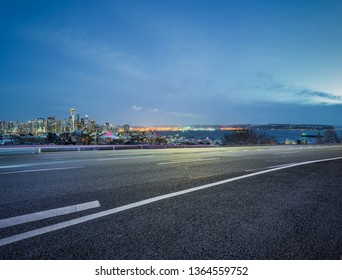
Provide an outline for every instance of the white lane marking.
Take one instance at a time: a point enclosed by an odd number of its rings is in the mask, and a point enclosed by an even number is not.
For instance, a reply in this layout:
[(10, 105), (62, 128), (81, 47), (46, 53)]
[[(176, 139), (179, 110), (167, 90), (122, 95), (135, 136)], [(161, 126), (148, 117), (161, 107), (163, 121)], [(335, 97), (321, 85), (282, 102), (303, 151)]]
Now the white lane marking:
[(99, 159), (96, 161), (106, 161), (121, 160), (137, 159), (145, 158), (156, 157), (152, 155), (148, 155), (148, 156), (131, 157), (126, 157), (110, 158)]
[(52, 209), (39, 212), (23, 215), (9, 218), (0, 220), (0, 228), (4, 228), (17, 225), (26, 223), (45, 219), (58, 216), (69, 214), (76, 212), (82, 211), (98, 207), (100, 207), (100, 205), (99, 201), (93, 201), (91, 202), (90, 202), (74, 205), (64, 207), (60, 208)]
[(233, 151), (221, 151), (215, 150), (217, 151), (213, 150), (215, 151), (203, 152), (199, 151), (199, 152), (193, 154), (198, 155), (208, 155), (217, 154), (221, 154), (231, 152)]
[(128, 155), (126, 156), (135, 155), (143, 155), (141, 154), (149, 152), (145, 150), (144, 152), (136, 153), (118, 153), (117, 151), (113, 151), (113, 153), (106, 155), (104, 156), (110, 157), (119, 156), (123, 156)]
[(294, 151), (292, 152), (285, 152), (277, 153), (273, 153), (274, 155), (278, 155), (291, 154), (299, 153), (299, 151)]
[(342, 148), (337, 148), (333, 149), (328, 149), (331, 151), (341, 151), (342, 149)]
[(69, 161), (61, 161), (43, 162), (27, 164), (11, 165), (4, 166), (0, 166), (0, 170), (1, 169), (18, 168), (32, 166), (46, 165), (63, 164), (67, 164), (79, 162), (83, 162), (86, 160), (73, 160)]
[(163, 165), (176, 164), (180, 163), (197, 162), (208, 161), (219, 160), (219, 158), (211, 158), (205, 159), (200, 158), (196, 159), (183, 160), (175, 161), (171, 161), (167, 162), (157, 163), (159, 165)]
[(30, 165), (9, 165), (7, 166), (0, 166), (0, 169), (4, 169), (15, 168), (26, 167)]
[(36, 172), (54, 171), (62, 170), (77, 169), (85, 168), (82, 166), (80, 167), (72, 167), (56, 168), (42, 169), (26, 170), (11, 171), (7, 172), (0, 172), (0, 175), (9, 174), (25, 173)]
[(133, 203), (119, 207), (92, 214), (71, 220), (64, 222), (45, 227), (30, 231), (0, 239), (0, 247), (9, 244), (26, 239), (40, 235), (86, 222), (131, 209), (156, 202), (190, 193), (209, 188), (224, 184), (235, 181), (268, 173), (280, 170), (308, 164), (330, 161), (338, 160), (342, 160), (342, 157), (331, 158), (318, 160), (309, 161), (297, 163), (293, 163), (288, 165), (244, 175), (220, 181), (196, 187), (172, 193), (167, 194), (144, 200)]

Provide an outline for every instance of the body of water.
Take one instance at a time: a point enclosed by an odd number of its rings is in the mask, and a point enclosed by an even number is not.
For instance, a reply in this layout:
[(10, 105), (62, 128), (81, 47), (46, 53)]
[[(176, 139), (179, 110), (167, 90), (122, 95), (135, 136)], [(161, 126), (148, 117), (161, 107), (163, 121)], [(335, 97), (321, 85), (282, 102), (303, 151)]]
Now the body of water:
[[(322, 136), (324, 134), (324, 130), (319, 131), (317, 130), (294, 130), (280, 129), (276, 130), (266, 129), (255, 130), (256, 133), (263, 133), (276, 138), (279, 143), (285, 143), (286, 139), (294, 140), (294, 141), (302, 139), (302, 134), (305, 133), (308, 135), (317, 135), (319, 132)], [(173, 135), (178, 135), (182, 137), (198, 139), (203, 139), (208, 138), (212, 140), (222, 140), (225, 133), (235, 133), (232, 131), (223, 131), (217, 130), (215, 131), (179, 131), (157, 132), (158, 135), (165, 136)], [(316, 138), (306, 138), (309, 144), (312, 143), (316, 143)], [(342, 129), (340, 129), (336, 131), (342, 138)]]

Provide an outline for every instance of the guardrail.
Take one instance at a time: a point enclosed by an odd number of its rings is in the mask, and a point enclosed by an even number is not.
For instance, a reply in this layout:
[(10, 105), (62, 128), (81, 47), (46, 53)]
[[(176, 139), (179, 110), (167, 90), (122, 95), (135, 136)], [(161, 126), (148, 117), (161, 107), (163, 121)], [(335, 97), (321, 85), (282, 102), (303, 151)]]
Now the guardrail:
[(46, 152), (54, 152), (77, 151), (83, 151), (104, 150), (118, 150), (141, 149), (159, 149), (182, 148), (201, 148), (216, 147), (218, 146), (204, 145), (47, 145), (45, 146), (18, 146), (4, 147), (0, 147), (0, 154), (38, 154)]

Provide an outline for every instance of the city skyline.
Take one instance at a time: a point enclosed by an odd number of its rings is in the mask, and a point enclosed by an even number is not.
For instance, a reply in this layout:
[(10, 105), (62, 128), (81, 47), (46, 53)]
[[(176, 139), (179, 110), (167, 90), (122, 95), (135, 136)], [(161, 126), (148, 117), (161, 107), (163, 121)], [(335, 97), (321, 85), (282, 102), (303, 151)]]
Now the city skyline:
[(129, 0), (125, 1), (107, 1), (100, 4), (93, 1), (19, 1), (2, 1), (0, 5), (1, 38), (0, 51), (1, 66), (0, 73), (0, 120), (25, 121), (54, 114), (63, 117), (70, 117), (65, 113), (73, 108), (96, 119), (100, 123), (129, 124), (138, 126), (214, 124), (314, 123), (341, 126), (342, 102), (341, 76), (342, 72), (342, 38), (340, 28), (342, 24), (342, 3), (338, 1), (220, 1), (186, 1), (182, 0), (166, 1)]
[[(139, 125), (132, 123), (125, 122), (121, 123), (116, 123), (107, 121), (103, 122), (98, 122), (95, 115), (90, 117), (82, 112), (80, 112), (74, 108), (68, 110), (70, 115), (58, 116), (55, 114), (49, 114), (49, 116), (45, 116), (35, 117), (28, 120), (10, 119), (0, 119), (0, 130), (6, 124), (17, 125), (15, 124), (27, 125), (33, 123), (39, 126), (40, 123), (45, 125), (45, 130), (40, 132), (44, 132), (53, 131), (53, 129), (48, 129), (53, 125), (64, 123), (64, 128), (71, 132), (77, 130), (83, 130), (86, 126), (91, 125), (103, 128), (110, 125), (113, 128), (122, 128), (125, 126), (129, 126), (132, 128), (140, 129), (148, 131), (149, 130), (169, 130), (174, 128), (189, 129), (194, 129), (199, 128), (203, 130), (212, 129), (219, 127), (223, 129), (233, 130), (236, 128), (252, 126), (290, 126), (318, 126), (335, 127), (339, 129), (342, 127), (342, 124), (334, 125), (327, 123), (296, 123), (292, 122), (286, 123), (277, 123), (273, 122), (267, 123), (218, 123), (214, 124), (198, 123), (193, 123), (189, 125), (171, 124), (159, 124)], [(58, 132), (62, 132), (61, 128)]]

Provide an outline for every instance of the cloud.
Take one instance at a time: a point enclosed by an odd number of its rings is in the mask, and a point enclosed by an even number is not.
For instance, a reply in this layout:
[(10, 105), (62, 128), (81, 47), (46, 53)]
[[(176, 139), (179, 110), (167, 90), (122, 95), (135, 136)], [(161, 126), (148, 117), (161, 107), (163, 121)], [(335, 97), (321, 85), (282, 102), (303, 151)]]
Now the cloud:
[(162, 109), (157, 108), (148, 110), (150, 112), (156, 113), (161, 112), (164, 110)]
[(85, 32), (74, 31), (68, 29), (56, 30), (49, 28), (41, 28), (43, 29), (36, 30), (32, 32), (34, 37), (41, 41), (49, 44), (63, 52), (75, 57), (80, 57), (108, 69), (113, 69), (127, 76), (140, 79), (146, 79), (146, 76), (143, 70), (141, 70), (143, 64), (141, 58), (125, 50), (116, 48), (103, 41), (94, 38)]
[(134, 111), (140, 111), (144, 108), (143, 107), (135, 105), (131, 106), (131, 109)]
[(168, 115), (171, 115), (177, 117), (181, 117), (198, 118), (204, 118), (207, 116), (201, 115), (200, 115), (192, 113), (188, 113), (173, 111), (165, 111), (165, 109), (155, 108), (156, 109), (152, 109), (148, 110), (148, 112), (155, 113), (160, 113)]
[(269, 75), (262, 73), (257, 73), (258, 85), (251, 87), (252, 91), (255, 95), (250, 98), (264, 101), (268, 101), (280, 103), (289, 103), (303, 105), (335, 105), (342, 104), (342, 96), (336, 94), (318, 90), (307, 88), (309, 87), (291, 86), (281, 83)]
[(174, 115), (172, 116), (181, 117), (197, 118), (204, 118), (207, 116), (190, 113), (176, 112), (162, 112), (165, 114)]
[[(183, 112), (171, 111), (167, 111), (164, 109), (159, 108), (156, 108), (152, 109), (146, 110), (151, 113), (157, 113), (161, 114), (170, 115), (177, 117), (192, 118), (205, 118), (208, 116), (196, 114), (188, 112)], [(141, 108), (140, 106), (139, 108)]]
[(298, 96), (308, 98), (311, 102), (318, 103), (323, 105), (336, 104), (342, 104), (342, 97), (329, 93), (320, 91), (316, 91), (308, 89), (303, 89), (298, 92), (297, 93)]

